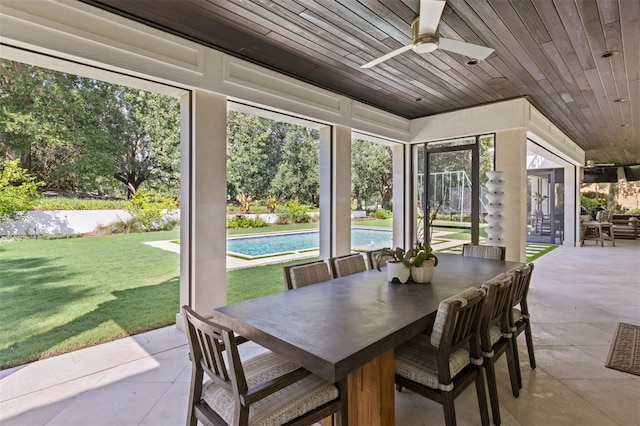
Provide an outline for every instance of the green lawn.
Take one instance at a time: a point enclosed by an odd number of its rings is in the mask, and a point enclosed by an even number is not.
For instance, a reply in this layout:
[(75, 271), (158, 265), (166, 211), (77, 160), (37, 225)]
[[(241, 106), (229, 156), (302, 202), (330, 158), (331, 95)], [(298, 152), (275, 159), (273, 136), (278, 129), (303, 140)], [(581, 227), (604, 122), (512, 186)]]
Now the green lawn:
[[(0, 243), (0, 355), (0, 369), (67, 352), (133, 334), (175, 323), (175, 315), (179, 310), (179, 255), (142, 244), (143, 241), (179, 239), (179, 231), (161, 232), (48, 240), (24, 240)], [(288, 263), (270, 265), (227, 271), (228, 304), (284, 290), (282, 267)]]
[(0, 349), (0, 368), (19, 364), (174, 323), (179, 303), (179, 258), (177, 254), (144, 245), (141, 241), (176, 239), (179, 231), (49, 240), (27, 240), (0, 243)]

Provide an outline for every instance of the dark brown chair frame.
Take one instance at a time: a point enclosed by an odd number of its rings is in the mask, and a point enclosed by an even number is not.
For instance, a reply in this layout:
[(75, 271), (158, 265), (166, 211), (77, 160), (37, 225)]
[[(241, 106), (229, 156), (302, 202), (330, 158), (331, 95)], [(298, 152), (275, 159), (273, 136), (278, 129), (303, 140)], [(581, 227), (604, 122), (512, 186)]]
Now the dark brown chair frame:
[(475, 383), (482, 424), (489, 425), (489, 419), (482, 366), (471, 363), (462, 369), (456, 376), (451, 377), (449, 365), (450, 354), (464, 347), (470, 347), (470, 358), (480, 360), (481, 356), (479, 331), (484, 307), (485, 294), (480, 291), (478, 295), (468, 300), (466, 306), (462, 307), (460, 302), (454, 302), (446, 318), (442, 336), (436, 357), (437, 361), (439, 382), (443, 384), (453, 384), (453, 391), (445, 391), (438, 389), (433, 389), (396, 374), (395, 376), (396, 390), (401, 391), (403, 387), (439, 403), (443, 406), (445, 421), (446, 425), (456, 425), (456, 418), (454, 401), (471, 383)]
[[(225, 421), (201, 398), (204, 373), (216, 384), (234, 395), (235, 405), (234, 426), (247, 425), (251, 404), (288, 386), (312, 374), (307, 370), (300, 368), (253, 388), (249, 389), (246, 380), (237, 345), (246, 342), (245, 338), (234, 335), (233, 331), (207, 320), (185, 305), (182, 310), (185, 320), (192, 364), (191, 384), (186, 425), (196, 426), (199, 421), (206, 425), (226, 425)], [(347, 393), (346, 379), (338, 383), (339, 397), (291, 421), (287, 425), (310, 425), (334, 414), (337, 424), (347, 424)], [(224, 351), (226, 351), (228, 366), (224, 362)]]
[(513, 350), (513, 354), (516, 364), (517, 389), (512, 388), (514, 397), (519, 397), (519, 391), (522, 387), (522, 378), (519, 358), (517, 344), (517, 337), (524, 332), (526, 341), (530, 365), (531, 369), (535, 369), (536, 365), (528, 304), (527, 299), (532, 274), (535, 264), (531, 263), (516, 269), (517, 273), (513, 286), (511, 308), (515, 307), (519, 305), (522, 317), (517, 322), (514, 317), (512, 309), (508, 309), (510, 327), (512, 331)]
[[(514, 358), (512, 333), (510, 327), (509, 318), (511, 307), (513, 284), (518, 276), (518, 272), (512, 271), (504, 277), (509, 280), (502, 289), (496, 285), (486, 285), (487, 293), (484, 313), (480, 330), (483, 359), (483, 366), (485, 370), (493, 421), (496, 426), (501, 424), (497, 386), (494, 364), (499, 360), (500, 356), (506, 353), (511, 382), (512, 390), (518, 390), (516, 358)], [(491, 346), (490, 330), (493, 325), (498, 325), (504, 336)]]
[[(376, 269), (377, 267), (377, 260), (376, 258), (378, 254), (379, 253), (385, 250), (387, 250), (390, 248), (383, 248), (381, 249), (371, 250), (366, 252), (367, 262), (368, 260), (369, 269)], [(388, 256), (389, 259), (391, 259), (391, 256)]]

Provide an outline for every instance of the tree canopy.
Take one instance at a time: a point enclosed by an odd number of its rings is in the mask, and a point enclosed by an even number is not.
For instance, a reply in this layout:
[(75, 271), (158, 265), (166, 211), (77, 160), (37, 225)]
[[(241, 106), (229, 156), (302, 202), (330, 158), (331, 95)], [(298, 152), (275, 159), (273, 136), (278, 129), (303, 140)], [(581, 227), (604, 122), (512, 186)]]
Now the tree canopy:
[(0, 65), (0, 148), (5, 158), (19, 160), (21, 166), (49, 187), (64, 190), (129, 195), (145, 182), (152, 188), (176, 196), (179, 186), (179, 105), (177, 100), (166, 96), (2, 59)]

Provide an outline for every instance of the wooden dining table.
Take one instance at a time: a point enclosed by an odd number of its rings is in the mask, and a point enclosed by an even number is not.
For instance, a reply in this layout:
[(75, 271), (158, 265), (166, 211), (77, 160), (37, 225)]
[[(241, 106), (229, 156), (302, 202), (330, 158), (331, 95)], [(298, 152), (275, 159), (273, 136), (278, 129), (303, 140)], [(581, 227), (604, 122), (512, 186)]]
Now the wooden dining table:
[(334, 383), (347, 377), (349, 425), (394, 425), (394, 366), (393, 349), (426, 329), (432, 324), (439, 302), (470, 287), (479, 287), (484, 282), (503, 272), (522, 265), (518, 262), (479, 259), (444, 254), (439, 256), (439, 265), (430, 284), (406, 283), (388, 283), (386, 271), (371, 270), (292, 290), (262, 297), (218, 308), (214, 310), (214, 321), (226, 326), (245, 337)]

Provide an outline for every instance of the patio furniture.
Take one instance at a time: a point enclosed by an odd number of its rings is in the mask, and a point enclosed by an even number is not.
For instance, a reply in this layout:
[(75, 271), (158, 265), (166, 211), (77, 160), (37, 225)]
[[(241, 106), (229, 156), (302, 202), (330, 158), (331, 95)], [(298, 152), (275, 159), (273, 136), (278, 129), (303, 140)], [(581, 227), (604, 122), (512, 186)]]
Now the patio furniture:
[(465, 257), (469, 257), (486, 259), (501, 260), (505, 260), (506, 252), (506, 247), (500, 246), (493, 246), (470, 244), (472, 243), (467, 243), (463, 245), (463, 251), (462, 255)]
[(636, 239), (640, 238), (640, 220), (638, 216), (630, 215), (613, 215), (612, 222), (616, 238), (623, 238)]
[(353, 253), (347, 255), (329, 258), (329, 261), (333, 275), (337, 278), (357, 273), (366, 271), (367, 267), (363, 255), (359, 253)]
[[(377, 260), (378, 253), (389, 249), (388, 247), (374, 250), (366, 251), (367, 260), (369, 265), (369, 269), (376, 269), (378, 265)], [(380, 260), (380, 267), (386, 266), (387, 261), (392, 258), (390, 256), (383, 256)]]
[[(312, 424), (335, 413), (346, 415), (345, 383), (336, 386), (272, 352), (263, 353), (241, 362), (234, 331), (207, 320), (185, 305), (182, 309), (185, 321), (192, 365), (191, 383), (188, 410), (187, 425), (196, 426), (199, 421), (206, 425), (238, 425), (261, 424)], [(338, 415), (338, 421), (343, 420), (346, 426), (346, 419)], [(210, 379), (203, 383), (204, 374)]]
[(581, 222), (581, 245), (583, 245), (585, 240), (596, 240), (596, 244), (599, 240), (601, 246), (604, 247), (604, 240), (611, 241), (613, 246), (615, 247), (614, 225), (611, 220), (613, 214), (608, 210), (602, 210), (597, 212), (595, 221), (585, 221)]
[(482, 285), (487, 291), (485, 309), (480, 330), (483, 365), (485, 370), (492, 413), (493, 424), (500, 426), (501, 422), (496, 377), (494, 364), (498, 361), (501, 355), (507, 353), (507, 361), (513, 388), (518, 389), (516, 367), (512, 349), (512, 335), (509, 322), (509, 310), (511, 309), (512, 287), (517, 272), (513, 271), (506, 274), (501, 274)]
[(501, 273), (522, 265), (518, 262), (490, 261), (443, 254), (439, 256), (438, 272), (430, 284), (395, 284), (387, 282), (387, 273), (371, 270), (312, 285), (293, 291), (286, 291), (214, 309), (216, 321), (333, 383), (348, 376), (349, 424), (394, 425), (394, 362), (393, 349), (427, 329), (433, 323), (438, 306), (441, 301), (472, 286), (477, 286)]
[(482, 366), (482, 359), (479, 341), (479, 333), (483, 311), (485, 289), (473, 287), (442, 301), (439, 305), (431, 335), (419, 334), (395, 350), (395, 377), (396, 389), (400, 391), (405, 388), (439, 403), (443, 406), (445, 422), (448, 426), (456, 424), (454, 401), (470, 384), (475, 383), (482, 424), (488, 426), (489, 422)]
[(321, 282), (330, 280), (332, 277), (327, 263), (321, 260), (288, 266), (283, 267), (284, 281), (286, 290), (290, 290)]
[(527, 299), (532, 273), (535, 265), (531, 263), (527, 265), (519, 267), (515, 270), (516, 274), (513, 285), (511, 304), (512, 309), (509, 312), (509, 322), (510, 328), (513, 334), (511, 338), (513, 355), (516, 363), (516, 368), (517, 390), (513, 386), (514, 378), (511, 376), (513, 396), (518, 397), (519, 391), (522, 387), (521, 371), (517, 346), (517, 337), (524, 332), (526, 340), (528, 354), (531, 369), (535, 369), (536, 365), (532, 335)]

